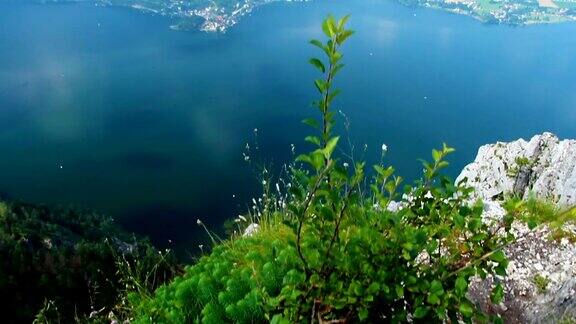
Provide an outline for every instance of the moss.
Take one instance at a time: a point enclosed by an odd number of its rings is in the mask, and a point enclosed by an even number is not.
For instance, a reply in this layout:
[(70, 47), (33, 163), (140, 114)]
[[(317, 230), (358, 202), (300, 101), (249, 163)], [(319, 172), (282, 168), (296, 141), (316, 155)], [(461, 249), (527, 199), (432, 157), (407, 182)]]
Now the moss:
[(506, 173), (508, 177), (512, 178), (516, 178), (523, 167), (530, 167), (535, 163), (526, 157), (516, 157), (514, 165), (509, 167), (506, 164), (505, 167)]
[(539, 274), (538, 274), (534, 276), (532, 281), (535, 285), (537, 289), (538, 293), (542, 294), (546, 292), (548, 288), (550, 281), (550, 279), (546, 277)]
[(529, 166), (533, 163), (526, 157), (516, 157), (515, 161), (516, 165), (520, 167), (525, 166)]

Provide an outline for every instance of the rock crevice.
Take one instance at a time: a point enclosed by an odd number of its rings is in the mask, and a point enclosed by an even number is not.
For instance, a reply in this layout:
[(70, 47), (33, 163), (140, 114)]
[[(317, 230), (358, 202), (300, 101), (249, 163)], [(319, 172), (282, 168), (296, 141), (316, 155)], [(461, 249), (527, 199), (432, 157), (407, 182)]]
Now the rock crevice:
[(475, 197), (484, 200), (494, 200), (504, 195), (517, 194), (525, 198), (530, 195), (565, 206), (576, 205), (576, 140), (566, 140), (560, 141), (557, 136), (550, 133), (544, 133), (533, 137), (529, 142), (521, 139), (508, 143), (499, 142), (495, 144), (484, 145), (479, 149), (478, 154), (474, 162), (466, 166), (458, 177), (457, 182), (464, 181), (476, 189)]

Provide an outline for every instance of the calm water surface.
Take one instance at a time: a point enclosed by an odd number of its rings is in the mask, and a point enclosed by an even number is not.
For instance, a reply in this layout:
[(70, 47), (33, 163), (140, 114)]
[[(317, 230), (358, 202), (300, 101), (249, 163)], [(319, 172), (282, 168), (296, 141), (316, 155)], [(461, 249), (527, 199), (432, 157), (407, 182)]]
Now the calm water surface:
[(261, 8), (224, 36), (169, 31), (169, 20), (124, 9), (95, 7), (87, 4), (50, 5), (0, 4), (0, 192), (9, 197), (50, 204), (71, 204), (110, 213), (129, 229), (151, 236), (155, 242), (165, 247), (170, 239), (181, 249), (196, 250), (195, 245), (206, 240), (195, 225), (197, 217), (218, 230), (223, 220), (241, 212), (257, 192), (257, 184), (242, 157), (245, 142), (254, 141), (254, 129), (258, 129), (259, 155), (278, 166), (290, 158), (290, 144), (301, 150), (307, 129), (298, 122), (315, 111), (309, 106), (315, 94), (311, 81), (315, 74), (306, 59), (317, 52), (306, 41), (320, 36), (318, 25), (326, 13), (353, 13), (351, 24), (358, 33), (345, 48), (347, 66), (338, 83), (346, 91), (336, 105), (352, 120), (351, 138), (360, 146), (368, 144), (367, 160), (378, 160), (382, 142), (390, 146), (387, 161), (394, 164), (402, 175), (413, 180), (420, 170), (417, 158), (428, 157), (431, 148), (445, 142), (459, 149), (452, 159), (452, 176), (474, 157), (479, 144), (528, 136), (547, 130), (564, 137), (576, 138), (576, 23), (522, 28), (483, 25), (471, 19), (432, 10), (408, 8), (385, 0), (320, 1), (302, 4), (276, 4)]

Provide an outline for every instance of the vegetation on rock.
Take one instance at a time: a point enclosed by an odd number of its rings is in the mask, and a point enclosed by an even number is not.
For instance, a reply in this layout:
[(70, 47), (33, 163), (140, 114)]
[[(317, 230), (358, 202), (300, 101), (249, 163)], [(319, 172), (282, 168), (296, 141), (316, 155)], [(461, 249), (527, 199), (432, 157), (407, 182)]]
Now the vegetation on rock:
[[(249, 237), (236, 236), (217, 246), (197, 264), (187, 268), (185, 274), (157, 290), (154, 298), (142, 298), (135, 311), (136, 323), (223, 322), (261, 322), (270, 321), (274, 323), (335, 321), (402, 322), (409, 320), (418, 322), (465, 321), (499, 321), (498, 317), (490, 318), (479, 311), (466, 295), (472, 276), (506, 275), (507, 259), (502, 249), (515, 239), (510, 231), (513, 218), (507, 217), (496, 224), (486, 224), (482, 218), (482, 204), (470, 204), (471, 189), (457, 184), (440, 173), (449, 163), (444, 159), (454, 150), (446, 145), (432, 152), (432, 161), (422, 161), (424, 172), (421, 180), (401, 188), (402, 178), (394, 175), (394, 168), (381, 164), (375, 165), (373, 178), (366, 177), (365, 164), (336, 154), (339, 140), (333, 133), (335, 118), (332, 103), (341, 91), (334, 88), (334, 79), (343, 68), (341, 47), (353, 32), (346, 28), (347, 16), (340, 20), (330, 17), (321, 25), (327, 41), (311, 41), (325, 55), (325, 59), (314, 58), (309, 61), (323, 76), (314, 82), (320, 98), (313, 104), (320, 112), (320, 119), (305, 119), (305, 123), (317, 130), (318, 134), (305, 139), (316, 147), (311, 153), (300, 155), (289, 168), (289, 183), (277, 186), (277, 193), (267, 192), (257, 213), (251, 215), (262, 225), (258, 232)], [(496, 283), (491, 296), (493, 303), (499, 303), (503, 296), (503, 287)], [(383, 155), (388, 148), (383, 144)]]

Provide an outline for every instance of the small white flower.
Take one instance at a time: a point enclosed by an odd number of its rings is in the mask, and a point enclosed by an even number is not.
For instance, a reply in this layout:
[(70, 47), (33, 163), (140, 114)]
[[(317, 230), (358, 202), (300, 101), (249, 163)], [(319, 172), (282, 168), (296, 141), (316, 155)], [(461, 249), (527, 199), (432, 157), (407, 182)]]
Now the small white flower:
[(258, 129), (256, 128), (254, 128), (254, 132), (257, 133), (258, 131)]
[(344, 162), (343, 165), (344, 168), (348, 168), (349, 166), (350, 165), (346, 162)]
[(196, 221), (197, 225), (202, 225), (203, 224), (201, 220), (199, 219), (197, 219), (197, 223)]
[(203, 245), (201, 243), (199, 246), (200, 249), (203, 249)]
[(262, 185), (266, 185), (267, 184), (266, 180), (263, 180), (262, 183)]
[(385, 152), (389, 149), (388, 148), (386, 144), (382, 144), (382, 147), (381, 148), (383, 152)]

